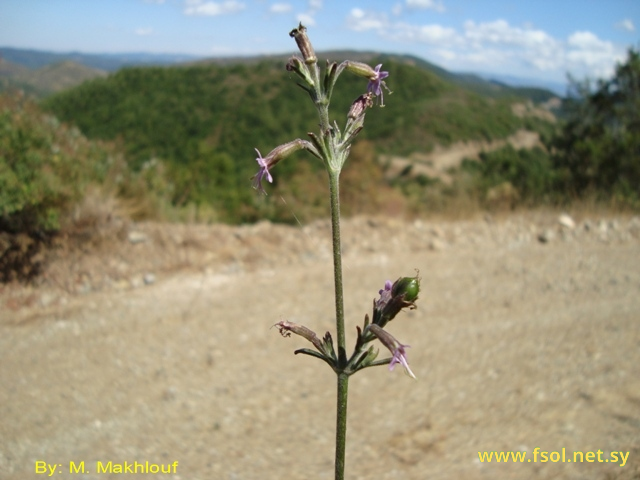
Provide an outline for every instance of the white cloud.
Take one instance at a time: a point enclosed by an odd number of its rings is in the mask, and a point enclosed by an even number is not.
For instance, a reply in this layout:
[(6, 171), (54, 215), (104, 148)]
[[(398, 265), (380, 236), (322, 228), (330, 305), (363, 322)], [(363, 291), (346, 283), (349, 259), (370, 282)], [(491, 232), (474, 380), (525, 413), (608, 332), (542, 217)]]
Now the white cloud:
[(400, 41), (407, 43), (416, 42), (427, 44), (440, 47), (451, 47), (455, 45), (460, 45), (460, 39), (458, 34), (455, 29), (436, 24), (426, 25), (413, 25), (398, 23), (388, 30), (387, 36), (393, 40)]
[(147, 36), (152, 34), (153, 33), (153, 29), (149, 27), (139, 27), (141, 28), (137, 28), (134, 33), (139, 36)]
[[(604, 78), (612, 73), (616, 62), (624, 61), (624, 49), (600, 38), (588, 31), (578, 31), (566, 38), (555, 38), (545, 31), (528, 24), (516, 27), (503, 19), (478, 23), (468, 20), (458, 29), (439, 24), (413, 24), (381, 11), (375, 11), (353, 8), (346, 17), (347, 28), (356, 32), (372, 32), (388, 41), (413, 45), (420, 55), (437, 62), (442, 62), (444, 67), (456, 70), (467, 70), (528, 75), (545, 72), (546, 76), (561, 81), (568, 71), (579, 77), (585, 76)], [(426, 5), (427, 1), (407, 0), (406, 5), (413, 3), (414, 7), (419, 3)]]
[(164, 4), (165, 2), (165, 0), (142, 0), (146, 3), (155, 4)]
[(282, 3), (277, 3), (270, 6), (269, 11), (272, 13), (286, 13), (292, 10), (292, 6), (290, 4)]
[(574, 33), (569, 37), (567, 42), (568, 48), (566, 55), (568, 64), (574, 69), (581, 71), (589, 71), (594, 75), (600, 77), (607, 77), (613, 74), (616, 62), (624, 60), (624, 52), (619, 49), (611, 42), (601, 40), (594, 33), (587, 31), (579, 31)]
[(296, 16), (297, 21), (301, 23), (305, 26), (315, 26), (316, 23), (314, 18), (313, 15), (306, 13), (301, 13), (297, 15)]
[(570, 47), (581, 49), (591, 49), (600, 50), (609, 48), (611, 42), (605, 42), (599, 39), (596, 35), (591, 32), (587, 31), (579, 31), (574, 33), (569, 37), (567, 42)]
[(244, 3), (233, 0), (227, 0), (222, 2), (218, 2), (198, 0), (186, 0), (184, 13), (187, 15), (195, 15), (214, 16), (235, 13), (245, 9), (246, 7)]
[(410, 9), (429, 9), (440, 12), (444, 12), (445, 8), (441, 1), (437, 0), (406, 0), (406, 6)]
[(306, 12), (302, 13), (298, 13), (296, 16), (297, 21), (301, 22), (304, 26), (315, 26), (316, 22), (315, 20), (315, 16), (323, 7), (323, 0), (308, 0), (308, 8)]
[(477, 24), (471, 20), (464, 23), (465, 36), (472, 45), (479, 46), (486, 44), (494, 44), (506, 46), (517, 46), (534, 48), (538, 46), (551, 45), (556, 43), (554, 39), (544, 31), (527, 28), (512, 27), (504, 20), (500, 19), (492, 22)]
[(360, 32), (370, 30), (376, 30), (380, 33), (390, 25), (386, 15), (382, 13), (366, 12), (358, 8), (353, 8), (347, 17), (347, 25), (349, 29)]
[(615, 25), (617, 28), (623, 30), (630, 32), (636, 31), (635, 30), (635, 26), (632, 20), (630, 19), (625, 19)]

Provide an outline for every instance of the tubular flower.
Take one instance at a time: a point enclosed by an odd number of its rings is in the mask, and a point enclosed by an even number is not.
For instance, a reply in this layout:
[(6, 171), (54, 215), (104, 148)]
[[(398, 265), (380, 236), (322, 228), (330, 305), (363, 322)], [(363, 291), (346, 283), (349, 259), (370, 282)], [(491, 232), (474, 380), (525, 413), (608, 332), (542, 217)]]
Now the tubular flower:
[(389, 370), (392, 371), (394, 370), (396, 364), (400, 363), (404, 368), (407, 374), (416, 379), (408, 364), (406, 356), (405, 348), (409, 348), (409, 345), (405, 345), (398, 343), (396, 348), (393, 352), (393, 356), (391, 361), (389, 365)]
[(379, 71), (383, 64), (379, 64), (375, 67), (373, 75), (369, 77), (369, 81), (367, 91), (381, 98), (381, 106), (385, 105), (384, 104), (382, 87), (387, 88), (384, 79), (388, 77), (389, 73), (386, 71)]
[(315, 151), (309, 142), (299, 139), (295, 140), (274, 148), (264, 159), (258, 149), (255, 149), (259, 156), (256, 160), (260, 168), (257, 174), (252, 177), (253, 183), (253, 187), (260, 192), (266, 194), (261, 182), (266, 177), (269, 183), (273, 183), (273, 178), (269, 170), (276, 165), (280, 161), (296, 151), (306, 148)]
[(396, 364), (401, 364), (404, 368), (406, 373), (413, 378), (416, 378), (409, 366), (406, 354), (406, 348), (411, 347), (408, 345), (401, 344), (398, 340), (385, 330), (376, 324), (371, 324), (366, 328), (377, 337), (385, 347), (387, 347), (392, 354), (391, 360), (389, 364), (389, 370), (393, 371)]
[(259, 163), (260, 168), (257, 174), (252, 177), (253, 183), (253, 187), (260, 192), (266, 194), (266, 192), (262, 186), (262, 179), (266, 176), (269, 183), (273, 182), (272, 176), (268, 170), (269, 166), (266, 159), (263, 159), (259, 151), (255, 149), (258, 154), (258, 158), (255, 159)]

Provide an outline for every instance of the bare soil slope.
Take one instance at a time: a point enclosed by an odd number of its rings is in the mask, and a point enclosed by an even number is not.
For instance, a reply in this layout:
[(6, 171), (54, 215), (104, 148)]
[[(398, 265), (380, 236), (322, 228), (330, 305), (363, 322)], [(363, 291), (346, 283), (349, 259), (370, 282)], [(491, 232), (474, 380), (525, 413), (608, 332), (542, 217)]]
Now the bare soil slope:
[[(328, 223), (319, 222), (300, 228), (259, 224), (252, 227), (136, 225), (123, 240), (88, 255), (61, 255), (39, 288), (3, 287), (0, 297), (0, 478), (10, 480), (45, 478), (35, 471), (38, 460), (56, 465), (54, 479), (117, 479), (123, 474), (96, 473), (96, 462), (169, 464), (178, 461), (177, 471), (169, 474), (133, 474), (130, 478), (213, 479), (332, 479), (335, 384), (333, 373), (317, 359), (293, 356), (293, 350), (307, 345), (299, 338), (283, 339), (270, 326), (283, 318), (304, 324), (320, 333), (333, 329), (332, 273)], [(356, 218), (346, 222), (343, 230), (348, 342), (385, 281), (420, 271), (422, 288), (417, 310), (401, 314), (387, 329), (410, 346), (409, 359), (418, 381), (381, 367), (359, 373), (351, 379), (347, 479), (640, 479), (640, 218), (577, 218), (575, 229), (558, 225), (557, 215), (525, 214), (498, 219), (457, 222), (405, 222), (378, 218)], [(541, 462), (480, 463), (478, 451), (523, 451), (530, 460), (536, 447), (548, 452), (603, 451), (603, 460), (613, 451), (630, 452), (626, 464)], [(85, 462), (86, 473), (69, 474), (69, 462)]]

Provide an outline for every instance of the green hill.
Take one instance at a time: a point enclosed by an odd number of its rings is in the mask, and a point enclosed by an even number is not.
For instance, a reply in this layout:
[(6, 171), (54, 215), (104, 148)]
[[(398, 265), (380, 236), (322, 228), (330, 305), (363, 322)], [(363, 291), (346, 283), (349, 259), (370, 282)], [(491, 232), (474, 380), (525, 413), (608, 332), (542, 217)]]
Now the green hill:
[[(254, 147), (266, 154), (277, 145), (317, 130), (316, 112), (304, 91), (297, 86), (292, 75), (284, 69), (282, 60), (262, 59), (262, 61), (221, 65), (210, 63), (178, 67), (126, 68), (105, 78), (96, 79), (48, 98), (42, 105), (61, 120), (78, 126), (88, 138), (121, 141), (133, 169), (140, 169), (151, 160), (159, 159), (167, 163), (175, 183), (174, 201), (178, 204), (195, 203), (220, 205), (225, 211), (251, 201), (248, 180), (256, 170)], [(369, 141), (375, 148), (375, 152), (407, 155), (415, 151), (429, 151), (434, 145), (474, 139), (487, 140), (505, 137), (534, 121), (513, 116), (508, 98), (491, 98), (474, 93), (402, 58), (371, 56), (369, 64), (382, 63), (390, 73), (387, 84), (394, 93), (385, 95), (385, 107), (370, 111), (360, 139)], [(339, 125), (343, 125), (350, 103), (366, 90), (367, 81), (345, 72), (340, 78), (332, 100), (332, 111)], [(302, 162), (288, 161), (278, 165), (278, 178), (285, 178), (300, 170)], [(311, 171), (319, 171), (320, 165), (311, 159)]]
[[(264, 149), (315, 129), (315, 110), (280, 62), (265, 60), (255, 64), (235, 64), (230, 66), (206, 65), (166, 68), (138, 68), (124, 69), (106, 78), (89, 82), (48, 99), (43, 105), (64, 121), (76, 124), (89, 138), (122, 139), (134, 163), (138, 167), (151, 158), (156, 157), (188, 165), (195, 147), (204, 140), (209, 148), (239, 158), (252, 156), (253, 147)], [(370, 139), (382, 150), (400, 154), (428, 150), (436, 143), (447, 144), (458, 140), (503, 138), (523, 126), (523, 120), (512, 115), (508, 101), (480, 96), (443, 79), (435, 74), (405, 62), (380, 57), (371, 59), (371, 64), (382, 63), (391, 74), (388, 83), (394, 94), (386, 96), (386, 107), (368, 115), (362, 138)], [(333, 109), (340, 124), (350, 102), (366, 89), (366, 81), (344, 73), (334, 94)]]

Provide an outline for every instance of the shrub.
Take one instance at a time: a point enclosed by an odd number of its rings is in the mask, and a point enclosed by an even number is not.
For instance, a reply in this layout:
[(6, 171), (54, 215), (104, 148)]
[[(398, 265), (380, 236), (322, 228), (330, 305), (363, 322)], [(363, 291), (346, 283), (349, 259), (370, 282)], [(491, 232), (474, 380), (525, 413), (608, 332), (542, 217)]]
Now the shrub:
[[(81, 232), (84, 237), (91, 236), (86, 226), (94, 226), (97, 233), (99, 223), (112, 217), (112, 213), (104, 211), (105, 206), (114, 205), (115, 196), (150, 200), (160, 174), (149, 175), (147, 171), (136, 175), (131, 174), (122, 155), (113, 145), (89, 141), (75, 128), (70, 128), (62, 124), (53, 116), (43, 113), (36, 104), (19, 93), (0, 95), (0, 281), (28, 280), (40, 273), (43, 263), (42, 249), (64, 228), (68, 233)], [(93, 199), (90, 203), (84, 200), (89, 186), (100, 186), (92, 191)], [(97, 191), (103, 200), (94, 199)], [(99, 206), (98, 211), (90, 205)]]
[(559, 172), (558, 189), (571, 192), (577, 196), (589, 195), (595, 192), (600, 197), (625, 199), (630, 204), (640, 205), (640, 52), (630, 48), (626, 62), (617, 66), (615, 74), (610, 80), (598, 82), (594, 89), (588, 81), (581, 82), (572, 81), (572, 94), (566, 103), (567, 121), (561, 134), (555, 139), (554, 146), (556, 153), (553, 158), (555, 167)]

